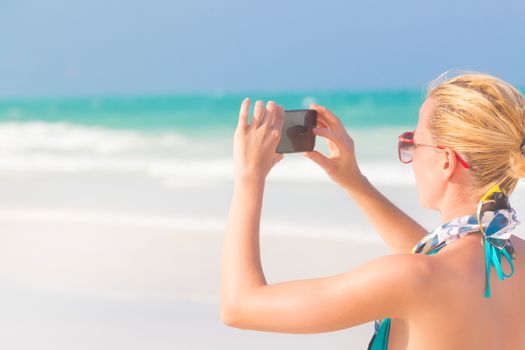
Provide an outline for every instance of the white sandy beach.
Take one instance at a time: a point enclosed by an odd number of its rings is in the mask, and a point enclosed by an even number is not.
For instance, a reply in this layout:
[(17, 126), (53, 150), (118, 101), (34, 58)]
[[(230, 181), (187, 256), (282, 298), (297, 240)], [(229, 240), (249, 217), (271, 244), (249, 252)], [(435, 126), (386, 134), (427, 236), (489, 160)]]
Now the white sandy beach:
[[(328, 347), (332, 349), (364, 349), (372, 334), (373, 322), (342, 331), (307, 335), (270, 333), (235, 329), (222, 325), (219, 315), (219, 280), (221, 245), (231, 193), (231, 182), (198, 189), (168, 189), (159, 182), (138, 175), (92, 174), (18, 174), (2, 174), (0, 209), (0, 341), (2, 348), (17, 349), (252, 349), (283, 348), (318, 349)], [(390, 253), (345, 193), (329, 182), (317, 184), (315, 189), (304, 185), (269, 180), (266, 185), (261, 232), (262, 263), (269, 284), (292, 279), (319, 277), (343, 272), (373, 258)], [(430, 229), (440, 222), (437, 214), (417, 208), (417, 193), (408, 187), (385, 188), (385, 193), (398, 205), (409, 210)]]

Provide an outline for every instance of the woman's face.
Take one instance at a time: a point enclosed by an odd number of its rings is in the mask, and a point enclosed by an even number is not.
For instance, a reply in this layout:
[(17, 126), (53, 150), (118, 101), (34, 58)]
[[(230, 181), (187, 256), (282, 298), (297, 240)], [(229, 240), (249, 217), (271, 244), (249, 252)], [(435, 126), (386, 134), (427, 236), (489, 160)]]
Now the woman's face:
[[(412, 167), (414, 174), (420, 202), (422, 207), (426, 208), (439, 210), (441, 199), (445, 189), (445, 184), (440, 167), (441, 166), (440, 157), (441, 150), (434, 147), (417, 146), (413, 154)], [(433, 100), (430, 96), (423, 103), (420, 109), (418, 123), (414, 135), (414, 139), (416, 143), (422, 143), (432, 145), (436, 145), (428, 127), (428, 121), (433, 109)]]

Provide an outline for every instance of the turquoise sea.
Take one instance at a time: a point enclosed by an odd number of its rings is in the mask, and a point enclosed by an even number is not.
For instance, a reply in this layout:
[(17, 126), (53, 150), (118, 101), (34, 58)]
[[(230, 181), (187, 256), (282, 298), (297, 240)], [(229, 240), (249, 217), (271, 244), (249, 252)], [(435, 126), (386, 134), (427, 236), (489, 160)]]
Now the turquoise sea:
[(306, 108), (312, 102), (324, 105), (340, 116), (347, 125), (356, 128), (369, 128), (388, 125), (412, 124), (416, 122), (418, 109), (424, 95), (424, 91), (393, 91), (345, 92), (328, 92), (272, 93), (223, 94), (154, 96), (114, 97), (44, 98), (0, 100), (0, 122), (25, 122), (40, 121), (52, 123), (59, 122), (75, 125), (95, 126), (113, 129), (129, 129), (145, 131), (159, 131), (172, 130), (194, 135), (203, 132), (229, 132), (235, 124), (240, 103), (244, 97), (248, 96), (254, 101), (258, 99), (275, 101), (288, 109)]
[[(306, 108), (313, 102), (326, 106), (341, 119), (355, 142), (357, 158), (365, 172), (377, 182), (392, 185), (414, 184), (406, 167), (397, 161), (396, 137), (404, 131), (414, 129), (417, 123), (419, 108), (425, 97), (425, 89), (418, 90), (380, 91), (308, 91), (298, 92), (227, 94), (221, 93), (154, 96), (122, 96), (0, 99), (0, 171), (6, 172), (137, 173), (158, 179), (171, 187), (204, 186), (231, 179), (232, 165), (232, 139), (237, 121), (240, 103), (247, 95), (253, 102), (258, 99), (275, 101), (288, 109)], [(275, 178), (286, 181), (326, 181), (325, 174), (313, 169), (309, 161), (299, 154), (288, 154), (272, 173)], [(327, 153), (326, 141), (317, 136), (316, 149)]]

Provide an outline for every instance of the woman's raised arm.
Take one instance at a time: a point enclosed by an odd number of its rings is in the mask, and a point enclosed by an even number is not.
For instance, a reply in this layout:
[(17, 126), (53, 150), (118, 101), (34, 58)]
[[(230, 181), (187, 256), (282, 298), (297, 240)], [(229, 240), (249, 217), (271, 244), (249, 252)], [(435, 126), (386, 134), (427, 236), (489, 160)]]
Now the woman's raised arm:
[(321, 278), (291, 281), (273, 284), (267, 284), (261, 265), (259, 242), (259, 232), (265, 177), (276, 162), (283, 158), (275, 153), (280, 127), (283, 121), (284, 110), (270, 101), (265, 109), (261, 101), (256, 103), (252, 124), (247, 124), (249, 101), (245, 100), (242, 105), (234, 141), (235, 181), (233, 196), (229, 213), (221, 260), (221, 319), (228, 325), (239, 328), (290, 333), (317, 333), (346, 328), (384, 317), (405, 317), (425, 294), (420, 292), (423, 284), (428, 282), (430, 261), (423, 256), (408, 254), (391, 255), (376, 259), (345, 273)]
[(386, 243), (396, 253), (410, 253), (413, 246), (424, 237), (427, 232), (423, 227), (397, 207), (376, 189), (360, 171), (355, 156), (354, 143), (339, 118), (323, 106), (311, 104), (310, 108), (318, 110), (318, 127), (314, 129), (314, 133), (327, 139), (330, 153), (330, 158), (316, 151), (303, 153), (323, 168), (330, 178), (344, 189), (357, 204)]

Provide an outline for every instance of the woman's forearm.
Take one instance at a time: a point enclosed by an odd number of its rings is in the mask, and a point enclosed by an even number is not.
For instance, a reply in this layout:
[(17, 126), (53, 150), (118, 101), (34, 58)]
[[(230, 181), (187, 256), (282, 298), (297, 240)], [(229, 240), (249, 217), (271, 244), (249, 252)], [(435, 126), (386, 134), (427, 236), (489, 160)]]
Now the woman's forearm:
[(221, 262), (221, 311), (223, 315), (236, 309), (242, 301), (243, 296), (251, 290), (266, 284), (260, 258), (259, 235), (260, 221), (265, 181), (263, 177), (247, 176), (235, 179), (233, 195), (227, 222), (226, 232), (223, 242)]
[(377, 190), (368, 180), (364, 175), (362, 185), (350, 190), (345, 188), (346, 191), (352, 198), (366, 215), (371, 223), (387, 244), (395, 253), (409, 253), (413, 247), (427, 232), (424, 228), (397, 207)]

